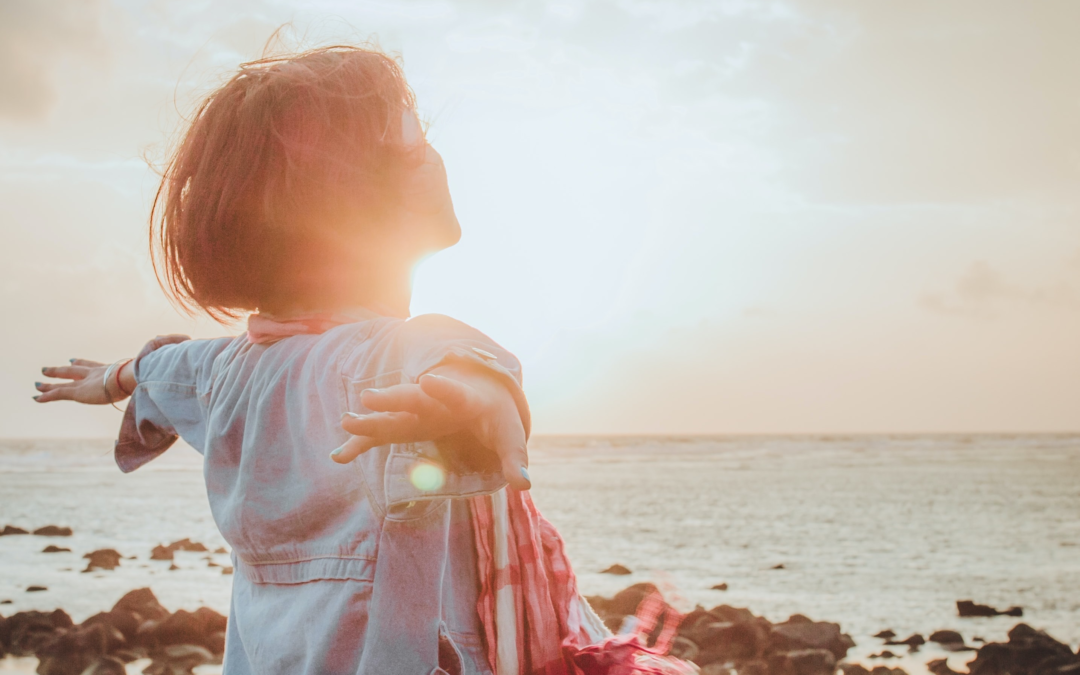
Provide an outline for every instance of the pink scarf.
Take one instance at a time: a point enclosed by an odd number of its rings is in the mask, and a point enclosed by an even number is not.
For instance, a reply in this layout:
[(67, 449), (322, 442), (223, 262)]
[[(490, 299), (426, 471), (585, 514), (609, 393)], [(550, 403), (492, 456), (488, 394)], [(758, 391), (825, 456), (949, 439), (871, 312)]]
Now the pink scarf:
[[(538, 512), (529, 493), (506, 488), (494, 494), (470, 498), (480, 589), (477, 609), (484, 633), (490, 665), (496, 675), (691, 675), (698, 670), (690, 664), (665, 655), (681, 617), (656, 594), (646, 598), (637, 611), (637, 626), (632, 633), (613, 636), (578, 592), (575, 577), (562, 540), (555, 527)], [(322, 333), (336, 326), (377, 317), (377, 313), (362, 309), (334, 314), (312, 314), (280, 320), (264, 314), (252, 314), (248, 319), (247, 337), (253, 344), (268, 344), (294, 335)], [(646, 647), (647, 636), (660, 618), (666, 621), (653, 648)]]

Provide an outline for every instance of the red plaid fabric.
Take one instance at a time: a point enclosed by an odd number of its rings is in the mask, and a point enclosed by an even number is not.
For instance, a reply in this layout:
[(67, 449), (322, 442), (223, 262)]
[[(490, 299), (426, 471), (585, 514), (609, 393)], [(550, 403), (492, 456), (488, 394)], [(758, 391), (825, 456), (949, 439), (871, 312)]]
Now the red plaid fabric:
[[(681, 616), (666, 604), (658, 594), (650, 595), (640, 606), (634, 632), (613, 637), (577, 591), (576, 580), (557, 530), (538, 512), (528, 493), (507, 488), (495, 495), (472, 498), (471, 505), (481, 586), (477, 609), (484, 629), (490, 664), (496, 675), (690, 675), (697, 672), (696, 666), (666, 655)], [(661, 619), (665, 623), (654, 647), (646, 648), (646, 637)]]

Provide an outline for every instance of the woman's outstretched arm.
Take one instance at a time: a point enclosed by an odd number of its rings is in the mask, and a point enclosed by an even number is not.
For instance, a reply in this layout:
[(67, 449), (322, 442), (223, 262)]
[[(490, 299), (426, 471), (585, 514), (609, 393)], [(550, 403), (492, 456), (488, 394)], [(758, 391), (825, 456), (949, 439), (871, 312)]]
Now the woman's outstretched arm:
[(48, 377), (67, 381), (57, 382), (38, 382), (34, 385), (40, 393), (32, 398), (40, 403), (64, 400), (69, 400), (84, 404), (105, 405), (119, 401), (130, 396), (136, 385), (133, 363), (133, 359), (123, 359), (111, 365), (83, 359), (72, 359), (69, 366), (46, 367), (42, 368), (42, 374)]

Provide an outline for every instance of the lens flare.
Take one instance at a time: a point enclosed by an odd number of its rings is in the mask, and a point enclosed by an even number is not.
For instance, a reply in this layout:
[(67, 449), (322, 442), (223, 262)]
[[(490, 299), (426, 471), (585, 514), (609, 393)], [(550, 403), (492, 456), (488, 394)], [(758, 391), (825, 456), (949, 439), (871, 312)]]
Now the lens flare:
[(410, 479), (414, 487), (422, 491), (432, 491), (441, 488), (445, 482), (445, 475), (443, 470), (439, 467), (433, 464), (427, 463), (419, 463), (410, 471)]

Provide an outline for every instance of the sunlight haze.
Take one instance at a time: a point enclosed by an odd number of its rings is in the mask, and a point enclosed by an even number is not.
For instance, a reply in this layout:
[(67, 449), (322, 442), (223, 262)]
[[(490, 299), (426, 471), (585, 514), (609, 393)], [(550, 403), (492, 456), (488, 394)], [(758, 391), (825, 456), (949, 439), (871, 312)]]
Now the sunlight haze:
[(400, 57), (434, 145), (444, 157), (463, 236), (460, 244), (427, 260), (416, 272), (412, 314), (440, 312), (474, 325), (520, 356), (537, 433), (788, 433), (1080, 431), (1080, 100), (1080, 4), (1071, 1), (934, 3), (626, 1), (165, 2), (16, 0), (0, 4), (0, 286), (4, 326), (0, 352), (0, 437), (110, 436), (121, 418), (112, 408), (38, 406), (31, 400), (40, 367), (80, 357), (109, 361), (133, 354), (155, 334), (182, 332), (205, 338), (239, 331), (175, 312), (156, 285), (146, 250), (147, 215), (158, 178), (145, 159), (160, 163), (194, 105), (242, 63), (259, 57), (270, 34), (285, 22), (284, 43), (303, 47), (371, 39)]

